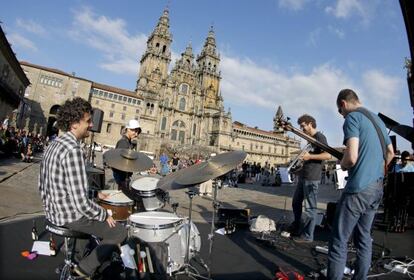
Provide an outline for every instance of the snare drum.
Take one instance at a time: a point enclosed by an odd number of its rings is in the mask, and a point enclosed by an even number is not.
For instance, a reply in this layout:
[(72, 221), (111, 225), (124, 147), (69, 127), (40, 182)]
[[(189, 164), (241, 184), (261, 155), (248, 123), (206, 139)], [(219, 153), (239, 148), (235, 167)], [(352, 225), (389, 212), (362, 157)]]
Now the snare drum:
[(126, 221), (131, 214), (132, 214), (133, 210), (134, 201), (128, 198), (125, 194), (120, 191), (114, 190), (104, 190), (100, 193), (109, 194), (107, 198), (98, 200), (98, 204), (104, 208), (112, 211), (112, 216), (114, 220), (119, 221)]
[(171, 262), (163, 264), (166, 272), (173, 272), (179, 270), (184, 263), (187, 251), (187, 242), (188, 234), (190, 234), (190, 249), (189, 253), (190, 259), (194, 257), (195, 253), (200, 251), (201, 245), (201, 240), (199, 232), (197, 228), (192, 222), (190, 227), (188, 221), (177, 216), (176, 214), (168, 212), (152, 211), (135, 213), (128, 218), (128, 223), (129, 227), (128, 232), (130, 237), (136, 237), (149, 244), (159, 242), (165, 242), (168, 247), (168, 252), (165, 252), (168, 256)]
[(153, 177), (144, 177), (134, 181), (132, 184), (132, 187), (142, 199), (144, 207), (146, 211), (153, 211), (164, 207), (164, 203), (157, 195), (157, 184), (160, 179)]

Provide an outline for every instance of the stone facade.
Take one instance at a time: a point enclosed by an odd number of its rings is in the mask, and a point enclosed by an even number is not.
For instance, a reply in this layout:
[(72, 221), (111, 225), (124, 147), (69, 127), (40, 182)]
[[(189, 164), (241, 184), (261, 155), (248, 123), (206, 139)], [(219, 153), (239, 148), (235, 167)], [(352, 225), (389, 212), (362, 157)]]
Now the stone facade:
[(119, 138), (127, 121), (134, 118), (140, 121), (142, 133), (139, 137), (139, 150), (151, 151), (158, 155), (163, 149), (195, 152), (195, 147), (217, 152), (235, 150), (245, 150), (248, 154), (247, 161), (275, 164), (283, 164), (289, 161), (291, 152), (299, 148), (299, 141), (288, 137), (283, 133), (266, 131), (249, 127), (238, 122), (233, 123), (230, 111), (225, 112), (220, 91), (221, 74), (219, 70), (220, 56), (217, 50), (214, 29), (210, 29), (200, 54), (194, 56), (190, 43), (170, 70), (172, 36), (169, 30), (169, 12), (165, 10), (147, 41), (147, 49), (141, 58), (135, 90), (131, 91), (89, 81), (58, 70), (21, 62), (32, 84), (27, 96), (39, 110), (32, 109), (32, 117), (44, 124), (38, 126), (49, 131), (54, 117), (55, 110), (65, 99), (80, 96), (91, 101), (92, 106), (105, 112), (101, 132), (94, 135), (94, 140), (104, 145), (113, 146)]
[(0, 28), (0, 101), (0, 122), (7, 117), (9, 118), (9, 124), (19, 127), (23, 126), (22, 121), (25, 116), (25, 110), (26, 106), (23, 100), (25, 89), (29, 85), (29, 81), (15, 56), (15, 55), (1, 27)]
[(30, 111), (27, 117), (25, 126), (28, 131), (32, 131), (46, 135), (50, 135), (58, 132), (52, 127), (56, 119), (55, 116), (58, 109), (65, 100), (78, 96), (88, 100), (92, 82), (85, 79), (80, 78), (57, 69), (49, 68), (25, 62), (20, 62), (31, 84), (26, 90), (25, 97), (30, 107)]

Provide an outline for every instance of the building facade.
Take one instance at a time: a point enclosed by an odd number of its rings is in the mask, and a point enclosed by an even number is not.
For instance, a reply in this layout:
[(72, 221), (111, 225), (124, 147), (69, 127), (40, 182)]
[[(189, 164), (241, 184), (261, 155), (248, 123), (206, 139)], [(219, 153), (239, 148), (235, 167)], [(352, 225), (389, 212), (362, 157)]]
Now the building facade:
[(207, 150), (217, 152), (235, 150), (245, 150), (248, 154), (247, 161), (275, 164), (283, 164), (288, 162), (292, 151), (299, 149), (299, 141), (289, 137), (283, 133), (264, 131), (257, 128), (252, 128), (238, 122), (233, 122), (231, 112), (224, 110), (223, 100), (220, 90), (221, 75), (220, 70), (220, 56), (217, 50), (214, 29), (210, 28), (201, 53), (195, 56), (190, 43), (183, 52), (180, 58), (171, 65), (171, 50), (172, 36), (169, 29), (169, 12), (165, 9), (148, 39), (146, 50), (141, 58), (134, 92), (76, 77), (62, 71), (21, 62), (32, 84), (27, 97), (41, 110), (32, 110), (32, 117), (37, 120), (44, 133), (49, 133), (56, 109), (65, 99), (80, 96), (90, 100), (93, 107), (103, 110), (104, 114), (101, 132), (94, 135), (94, 140), (104, 145), (113, 146), (119, 138), (126, 122), (134, 118), (140, 121), (142, 133), (139, 137), (139, 150), (145, 150), (160, 154), (162, 150), (179, 151), (193, 150), (197, 147), (203, 147)]
[(27, 87), (30, 83), (24, 72), (11, 47), (0, 25), (0, 101), (0, 121), (8, 117), (9, 121), (9, 124), (15, 126), (20, 127), (24, 125), (22, 122), (25, 116), (27, 106), (25, 106), (24, 99), (24, 93)]

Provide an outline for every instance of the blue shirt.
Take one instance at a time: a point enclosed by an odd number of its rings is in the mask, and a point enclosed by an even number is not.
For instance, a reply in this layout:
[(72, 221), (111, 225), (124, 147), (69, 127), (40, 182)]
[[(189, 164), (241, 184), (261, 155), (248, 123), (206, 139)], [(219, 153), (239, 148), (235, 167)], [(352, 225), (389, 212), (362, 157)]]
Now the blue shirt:
[[(347, 183), (345, 187), (345, 192), (350, 193), (354, 193), (362, 191), (372, 183), (384, 177), (384, 162), (383, 153), (380, 140), (376, 130), (373, 124), (366, 116), (359, 112), (351, 112), (346, 116), (344, 126), (343, 124), (344, 138), (344, 144), (346, 144), (347, 140), (353, 137), (359, 138), (358, 157), (357, 162), (352, 168), (348, 170), (348, 176)], [(370, 112), (376, 122), (380, 128), (385, 138), (385, 145), (387, 146), (392, 142), (387, 134), (386, 128), (384, 124), (378, 116)]]

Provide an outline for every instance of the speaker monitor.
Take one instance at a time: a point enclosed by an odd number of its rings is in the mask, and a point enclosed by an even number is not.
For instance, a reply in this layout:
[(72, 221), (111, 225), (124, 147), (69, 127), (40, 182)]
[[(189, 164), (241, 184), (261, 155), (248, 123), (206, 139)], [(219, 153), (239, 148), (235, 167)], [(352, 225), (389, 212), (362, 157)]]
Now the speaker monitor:
[(93, 108), (92, 115), (92, 119), (93, 125), (90, 129), (90, 131), (98, 133), (102, 132), (101, 131), (102, 125), (104, 113), (102, 110), (95, 108)]

